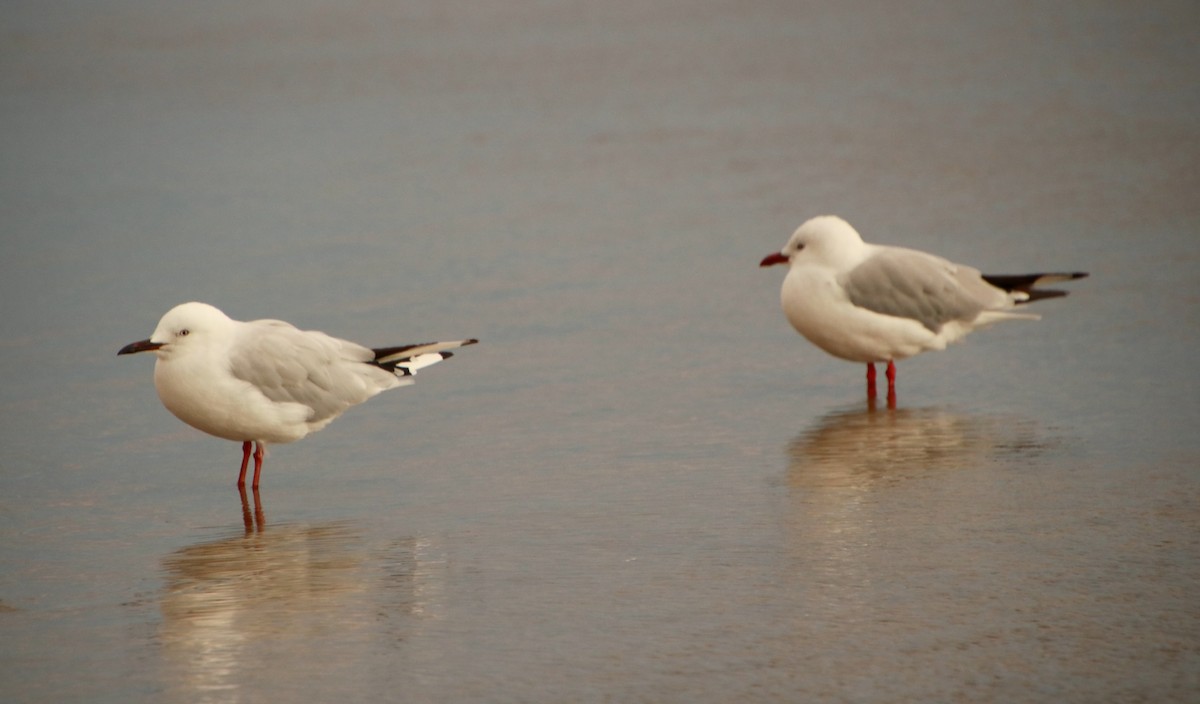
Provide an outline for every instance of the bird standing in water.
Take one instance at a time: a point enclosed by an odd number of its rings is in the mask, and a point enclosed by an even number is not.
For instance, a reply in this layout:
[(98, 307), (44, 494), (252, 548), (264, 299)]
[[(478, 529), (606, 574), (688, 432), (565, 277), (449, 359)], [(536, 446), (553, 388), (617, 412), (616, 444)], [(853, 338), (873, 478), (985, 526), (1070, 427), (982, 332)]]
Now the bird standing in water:
[(788, 321), (806, 339), (829, 354), (845, 360), (867, 364), (868, 397), (875, 398), (875, 363), (887, 362), (888, 404), (895, 406), (895, 362), (926, 351), (942, 349), (975, 330), (1003, 320), (1038, 319), (1039, 315), (1013, 311), (1016, 306), (1052, 297), (1066, 296), (1066, 291), (1036, 288), (1042, 285), (1087, 277), (1083, 272), (1012, 275), (985, 275), (976, 269), (913, 249), (869, 244), (844, 220), (833, 215), (812, 218), (799, 227), (781, 250), (762, 259), (760, 267), (786, 263), (789, 268), (781, 289), (781, 304)]
[(388, 389), (411, 384), (416, 371), (452, 356), (449, 350), (478, 342), (471, 339), (372, 349), (316, 331), (303, 331), (280, 320), (236, 321), (208, 303), (190, 302), (176, 306), (165, 314), (150, 338), (124, 346), (117, 355), (149, 351), (157, 355), (154, 376), (156, 390), (164, 406), (183, 422), (214, 436), (243, 443), (243, 456), (237, 486), (244, 487), (249, 457), (256, 459), (252, 487), (258, 489), (266, 443), (289, 443), (322, 429), (347, 409)]

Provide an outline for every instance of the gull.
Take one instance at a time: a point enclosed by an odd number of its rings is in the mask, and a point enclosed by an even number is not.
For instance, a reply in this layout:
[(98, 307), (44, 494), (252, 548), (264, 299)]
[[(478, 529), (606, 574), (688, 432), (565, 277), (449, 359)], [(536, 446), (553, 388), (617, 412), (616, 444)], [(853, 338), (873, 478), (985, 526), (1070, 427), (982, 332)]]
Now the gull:
[(266, 443), (291, 443), (323, 428), (346, 410), (385, 390), (413, 383), (414, 373), (453, 355), (449, 350), (478, 342), (472, 339), (372, 349), (316, 331), (303, 331), (281, 320), (236, 321), (207, 303), (189, 302), (174, 307), (163, 316), (151, 337), (122, 347), (117, 355), (151, 351), (157, 356), (153, 381), (162, 404), (181, 421), (213, 436), (243, 443), (243, 456), (237, 486), (243, 489), (253, 442), (255, 465), (252, 488), (258, 489)]
[(977, 270), (918, 250), (865, 243), (853, 227), (839, 216), (813, 217), (799, 227), (780, 251), (764, 257), (759, 266), (789, 265), (781, 290), (781, 304), (788, 321), (805, 339), (833, 356), (853, 362), (866, 363), (868, 397), (875, 398), (875, 363), (887, 362), (888, 398), (890, 406), (895, 402), (895, 362), (930, 350), (940, 350), (975, 330), (1003, 320), (1037, 319), (1041, 316), (1011, 310), (1017, 305), (1067, 295), (1065, 291), (1035, 288), (1040, 285), (1083, 278), (1084, 272), (1011, 275), (986, 275)]

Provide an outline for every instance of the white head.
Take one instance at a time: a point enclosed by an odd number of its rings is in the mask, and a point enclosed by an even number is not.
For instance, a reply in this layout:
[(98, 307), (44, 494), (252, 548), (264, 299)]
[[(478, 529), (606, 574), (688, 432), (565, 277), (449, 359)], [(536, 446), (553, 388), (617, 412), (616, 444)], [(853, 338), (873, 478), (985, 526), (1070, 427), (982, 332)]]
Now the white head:
[(150, 338), (126, 346), (119, 351), (118, 355), (153, 350), (160, 359), (165, 359), (172, 355), (204, 343), (224, 336), (234, 321), (217, 308), (208, 304), (197, 302), (188, 302), (174, 307), (164, 315)]
[(835, 266), (842, 264), (852, 264), (861, 259), (865, 245), (857, 231), (840, 217), (829, 215), (812, 218), (799, 227), (780, 251), (772, 254), (763, 259), (759, 266), (768, 266), (785, 263), (793, 264), (799, 261), (815, 262)]

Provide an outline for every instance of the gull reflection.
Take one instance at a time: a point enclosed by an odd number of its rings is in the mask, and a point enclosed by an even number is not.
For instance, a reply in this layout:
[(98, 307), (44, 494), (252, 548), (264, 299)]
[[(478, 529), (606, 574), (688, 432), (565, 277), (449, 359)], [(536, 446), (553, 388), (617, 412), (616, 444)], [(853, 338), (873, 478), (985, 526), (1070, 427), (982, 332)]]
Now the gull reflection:
[(789, 446), (789, 482), (796, 487), (847, 487), (868, 488), (881, 482), (896, 482), (911, 477), (970, 466), (986, 460), (1009, 460), (1031, 457), (1041, 453), (1046, 447), (1033, 422), (1011, 418), (966, 415), (939, 408), (910, 408), (881, 410), (870, 407), (866, 409), (834, 411), (795, 437)]
[[(852, 623), (906, 624), (908, 603), (918, 611), (928, 605), (903, 589), (907, 579), (965, 561), (954, 538), (965, 515), (973, 515), (1003, 483), (1004, 472), (994, 471), (1002, 465), (1030, 462), (1046, 452), (1055, 441), (1046, 439), (1035, 421), (1014, 417), (970, 415), (942, 408), (868, 409), (834, 411), (797, 435), (788, 446), (789, 464), (787, 479), (791, 501), (786, 521), (796, 583), (806, 585), (809, 604), (807, 630), (827, 628), (832, 636)], [(968, 481), (947, 481), (965, 470), (979, 473)]]
[[(377, 650), (400, 645), (417, 620), (439, 618), (443, 611), (445, 560), (435, 543), (423, 538), (390, 539), (374, 547), (349, 523), (263, 525), (261, 504), (249, 516), (245, 531), (179, 549), (162, 560), (166, 584), (161, 604), (163, 619), (160, 638), (176, 689), (177, 700), (205, 702), (241, 701), (246, 684), (270, 677), (270, 662), (326, 664), (331, 657), (351, 657), (356, 648)], [(328, 654), (316, 651), (317, 643), (339, 646)]]

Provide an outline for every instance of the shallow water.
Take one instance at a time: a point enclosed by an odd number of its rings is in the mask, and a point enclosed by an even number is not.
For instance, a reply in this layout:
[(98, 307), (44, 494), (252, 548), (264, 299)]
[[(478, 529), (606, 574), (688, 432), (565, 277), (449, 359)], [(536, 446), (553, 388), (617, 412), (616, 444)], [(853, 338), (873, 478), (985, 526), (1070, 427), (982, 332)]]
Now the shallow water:
[[(1200, 689), (1200, 407), (1194, 396), (1200, 214), (1194, 10), (1187, 4), (912, 4), (905, 14), (864, 4), (586, 3), (224, 3), (171, 7), (131, 1), (5, 7), (0, 89), (3, 150), (0, 373), (0, 687), (6, 701), (274, 701), (403, 698), (407, 701), (1190, 701)], [(157, 403), (148, 359), (115, 357), (120, 345), (145, 337), (173, 303), (205, 299), (239, 318), (276, 317), (376, 346), (475, 335), (483, 341), (297, 444), (271, 447), (259, 496), (234, 490), (240, 448), (184, 427)], [(1000, 273), (1048, 268), (1092, 271), (1065, 299), (1040, 305), (1043, 320), (980, 331), (959, 347), (900, 363), (898, 408), (866, 404), (861, 367), (824, 357), (789, 330), (776, 301), (783, 272), (756, 267), (805, 217), (838, 212), (874, 241), (915, 246)]]

